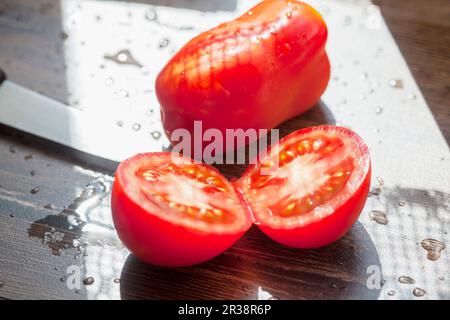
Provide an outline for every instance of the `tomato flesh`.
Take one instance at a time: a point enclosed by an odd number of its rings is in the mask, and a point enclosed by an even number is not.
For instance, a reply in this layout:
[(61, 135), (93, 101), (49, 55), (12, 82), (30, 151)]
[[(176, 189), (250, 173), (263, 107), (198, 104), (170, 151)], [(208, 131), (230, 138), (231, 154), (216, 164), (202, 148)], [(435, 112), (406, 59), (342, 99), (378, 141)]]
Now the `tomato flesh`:
[(147, 186), (143, 186), (141, 190), (146, 199), (154, 203), (162, 210), (173, 210), (181, 216), (210, 223), (233, 223), (236, 219), (236, 214), (227, 209), (223, 208), (220, 204), (221, 201), (225, 201), (228, 195), (227, 192), (233, 191), (223, 180), (217, 173), (213, 172), (209, 169), (202, 166), (190, 165), (180, 165), (163, 163), (161, 166), (154, 168), (147, 168), (141, 169), (136, 172), (137, 177), (152, 183), (151, 188)]
[(283, 139), (269, 150), (268, 154), (257, 164), (248, 168), (246, 172), (236, 183), (250, 205), (257, 223), (262, 230), (273, 239), (288, 246), (301, 248), (320, 247), (335, 241), (346, 233), (359, 216), (366, 199), (370, 184), (370, 161), (367, 148), (360, 138), (349, 129), (333, 126), (320, 126), (297, 131)]
[(191, 159), (170, 153), (150, 153), (138, 155), (121, 163), (117, 171), (112, 193), (112, 210), (114, 222), (120, 238), (131, 252), (144, 262), (162, 266), (187, 266), (205, 261), (223, 252), (242, 236), (252, 223), (252, 219), (248, 211), (242, 204), (241, 196), (231, 184), (216, 170), (206, 165), (193, 163)]

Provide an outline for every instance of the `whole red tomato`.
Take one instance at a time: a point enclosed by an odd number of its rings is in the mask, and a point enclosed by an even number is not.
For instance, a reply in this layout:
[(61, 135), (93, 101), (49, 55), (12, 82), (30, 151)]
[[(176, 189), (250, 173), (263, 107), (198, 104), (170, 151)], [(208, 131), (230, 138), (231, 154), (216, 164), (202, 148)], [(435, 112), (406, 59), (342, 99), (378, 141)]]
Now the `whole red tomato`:
[(182, 128), (189, 130), (192, 136), (194, 120), (202, 120), (203, 129), (217, 128), (225, 135), (225, 129), (272, 129), (282, 122), (304, 112), (317, 102), (327, 86), (330, 73), (330, 65), (325, 49), (327, 34), (327, 28), (320, 14), (307, 4), (292, 0), (266, 0), (257, 5), (241, 17), (205, 32), (188, 42), (169, 62), (160, 73), (156, 82), (156, 93), (160, 103), (164, 128), (169, 138), (175, 129)]

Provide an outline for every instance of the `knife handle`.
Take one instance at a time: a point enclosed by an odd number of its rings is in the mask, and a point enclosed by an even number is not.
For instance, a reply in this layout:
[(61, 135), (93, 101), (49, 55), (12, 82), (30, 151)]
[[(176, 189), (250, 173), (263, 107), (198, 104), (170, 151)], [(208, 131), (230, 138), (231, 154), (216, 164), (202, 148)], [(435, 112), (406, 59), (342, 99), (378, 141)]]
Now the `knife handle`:
[(0, 68), (0, 85), (2, 84), (5, 79), (6, 81), (6, 75), (4, 71)]

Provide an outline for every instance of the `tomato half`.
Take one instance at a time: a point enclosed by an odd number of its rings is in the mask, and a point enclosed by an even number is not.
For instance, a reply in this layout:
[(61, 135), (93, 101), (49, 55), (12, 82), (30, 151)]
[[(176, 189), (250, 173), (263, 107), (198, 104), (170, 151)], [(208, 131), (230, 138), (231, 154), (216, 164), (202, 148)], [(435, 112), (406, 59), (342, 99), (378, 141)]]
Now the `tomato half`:
[(359, 136), (349, 129), (333, 126), (320, 126), (299, 130), (287, 136), (269, 150), (266, 156), (262, 157), (257, 164), (250, 167), (236, 183), (251, 207), (256, 222), (261, 230), (274, 240), (287, 246), (299, 248), (313, 248), (330, 244), (344, 235), (356, 221), (365, 203), (370, 185), (371, 168), (369, 153), (367, 147)]
[(184, 266), (196, 264), (210, 259), (224, 251), (240, 238), (253, 222), (248, 210), (243, 206), (241, 196), (229, 181), (213, 168), (203, 164), (194, 164), (191, 159), (172, 153), (149, 153), (137, 155), (119, 164), (113, 187), (111, 204), (114, 222), (119, 236), (130, 251), (141, 260), (151, 264), (163, 266)]

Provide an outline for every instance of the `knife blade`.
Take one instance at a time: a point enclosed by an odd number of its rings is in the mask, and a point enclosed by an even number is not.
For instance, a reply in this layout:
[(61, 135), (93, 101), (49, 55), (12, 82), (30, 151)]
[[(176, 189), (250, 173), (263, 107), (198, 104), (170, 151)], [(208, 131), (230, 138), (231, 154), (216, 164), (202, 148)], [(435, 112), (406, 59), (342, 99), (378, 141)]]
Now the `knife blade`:
[(161, 151), (164, 142), (153, 140), (149, 134), (118, 127), (113, 116), (103, 113), (84, 111), (71, 107), (19, 85), (7, 79), (5, 74), (0, 68), (0, 123), (83, 152), (101, 158), (119, 162), (138, 153), (153, 151)]

